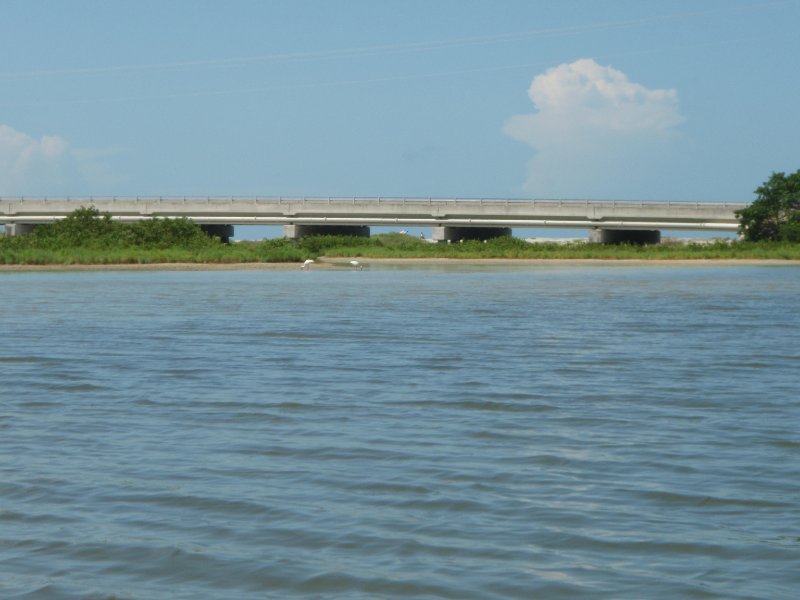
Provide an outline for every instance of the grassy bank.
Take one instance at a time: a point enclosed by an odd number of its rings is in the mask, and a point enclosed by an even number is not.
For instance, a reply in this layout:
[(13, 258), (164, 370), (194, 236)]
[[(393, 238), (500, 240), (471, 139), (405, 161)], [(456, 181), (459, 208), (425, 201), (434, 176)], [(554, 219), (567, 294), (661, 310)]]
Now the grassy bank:
[(83, 264), (146, 264), (184, 262), (194, 263), (301, 262), (308, 258), (329, 257), (397, 258), (504, 259), (597, 259), (614, 260), (769, 259), (800, 260), (800, 244), (772, 242), (725, 242), (696, 244), (668, 243), (652, 246), (604, 245), (579, 242), (569, 244), (543, 243), (531, 244), (516, 238), (500, 238), (483, 243), (475, 241), (449, 244), (433, 244), (400, 234), (388, 234), (366, 238), (322, 236), (296, 240), (281, 239), (238, 243), (227, 245), (214, 238), (195, 238), (189, 243), (131, 244), (128, 240), (110, 241), (100, 244), (53, 243), (51, 239), (30, 236), (15, 238), (0, 238), (0, 264), (36, 265)]
[(0, 238), (0, 264), (46, 265), (69, 264), (142, 264), (180, 262), (211, 263), (266, 262), (292, 262), (305, 260), (311, 255), (299, 245), (286, 244), (284, 240), (273, 240), (247, 244), (223, 244), (220, 239), (208, 235), (196, 224), (186, 219), (155, 219), (129, 224), (112, 221), (109, 214), (102, 214), (94, 208), (80, 208), (61, 221), (39, 226), (29, 235), (10, 238)]
[(446, 244), (432, 244), (399, 234), (390, 234), (371, 238), (316, 238), (313, 249), (317, 254), (331, 257), (398, 258), (437, 258), (470, 259), (494, 258), (511, 259), (603, 259), (607, 260), (624, 259), (681, 260), (702, 259), (769, 259), (800, 260), (800, 245), (782, 242), (734, 242), (722, 241), (714, 243), (666, 243), (648, 246), (591, 244), (582, 241), (568, 244), (552, 243), (540, 243), (532, 244), (518, 238), (504, 237), (485, 242), (474, 241)]
[(259, 242), (226, 245), (216, 241), (208, 245), (193, 247), (184, 247), (178, 246), (158, 248), (133, 246), (113, 247), (102, 247), (70, 246), (54, 248), (50, 247), (37, 247), (33, 245), (8, 243), (0, 238), (0, 264), (36, 265), (113, 264), (201, 263), (292, 262), (301, 262), (312, 255), (307, 251), (290, 245)]
[(517, 238), (503, 237), (483, 242), (475, 241), (447, 244), (432, 244), (414, 237), (395, 233), (368, 238), (344, 236), (317, 236), (297, 240), (279, 239), (228, 244), (203, 232), (199, 226), (186, 219), (155, 219), (128, 224), (113, 221), (110, 216), (92, 207), (78, 209), (61, 221), (37, 227), (30, 235), (10, 238), (0, 236), (0, 265), (91, 265), (181, 263), (275, 263), (298, 262), (323, 256), (402, 259), (417, 258), (484, 259), (648, 259), (659, 260), (714, 259), (800, 259), (800, 244), (785, 242), (730, 242), (685, 244), (667, 243), (651, 246), (589, 244), (582, 241), (570, 244), (544, 243), (531, 244)]

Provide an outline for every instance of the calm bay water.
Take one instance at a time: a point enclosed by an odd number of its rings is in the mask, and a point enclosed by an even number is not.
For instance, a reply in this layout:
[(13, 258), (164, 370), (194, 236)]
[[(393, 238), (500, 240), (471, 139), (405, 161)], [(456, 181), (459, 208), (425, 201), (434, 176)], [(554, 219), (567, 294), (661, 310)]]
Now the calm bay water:
[(0, 597), (48, 599), (373, 598), (796, 598), (800, 587), (800, 314), (800, 267), (566, 267), (385, 267), (354, 271), (0, 273)]

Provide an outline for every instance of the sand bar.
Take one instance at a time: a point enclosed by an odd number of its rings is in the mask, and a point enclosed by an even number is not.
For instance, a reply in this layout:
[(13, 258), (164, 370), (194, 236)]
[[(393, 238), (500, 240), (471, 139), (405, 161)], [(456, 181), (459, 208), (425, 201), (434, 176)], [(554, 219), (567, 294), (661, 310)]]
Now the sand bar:
[[(311, 269), (350, 269), (349, 261), (357, 259), (366, 267), (372, 266), (457, 265), (482, 266), (662, 266), (668, 267), (747, 266), (800, 266), (800, 260), (766, 259), (568, 259), (500, 259), (409, 258), (320, 257), (315, 262)], [(232, 263), (177, 263), (124, 264), (94, 264), (0, 265), (0, 272), (95, 271), (234, 271), (295, 270), (300, 269), (300, 263), (291, 262), (283, 263), (258, 262)]]

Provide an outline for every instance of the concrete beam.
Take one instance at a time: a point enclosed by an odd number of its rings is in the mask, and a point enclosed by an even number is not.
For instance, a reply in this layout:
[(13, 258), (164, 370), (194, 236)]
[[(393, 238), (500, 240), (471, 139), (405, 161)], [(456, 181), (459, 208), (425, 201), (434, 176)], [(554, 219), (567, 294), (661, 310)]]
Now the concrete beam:
[(511, 228), (505, 227), (472, 227), (442, 226), (436, 226), (432, 228), (432, 239), (437, 242), (448, 241), (471, 240), (486, 240), (504, 236), (510, 236), (512, 232)]
[(661, 232), (658, 230), (623, 230), (595, 228), (589, 231), (589, 242), (593, 243), (612, 244), (621, 244), (625, 243), (638, 245), (653, 244), (658, 244), (661, 240)]
[(608, 201), (513, 200), (502, 199), (354, 198), (150, 198), (2, 198), (0, 202), (0, 223), (44, 223), (57, 221), (81, 206), (94, 206), (102, 212), (108, 212), (116, 221), (133, 222), (154, 217), (167, 218), (186, 217), (199, 224), (235, 224), (384, 226), (533, 227), (603, 228), (641, 230), (736, 230), (739, 224), (735, 212), (747, 204)]
[(357, 237), (370, 237), (370, 230), (369, 226), (356, 225), (352, 226), (344, 225), (321, 225), (299, 224), (294, 224), (290, 225), (284, 225), (283, 232), (285, 238), (294, 239), (299, 239), (304, 237), (324, 235), (352, 236)]

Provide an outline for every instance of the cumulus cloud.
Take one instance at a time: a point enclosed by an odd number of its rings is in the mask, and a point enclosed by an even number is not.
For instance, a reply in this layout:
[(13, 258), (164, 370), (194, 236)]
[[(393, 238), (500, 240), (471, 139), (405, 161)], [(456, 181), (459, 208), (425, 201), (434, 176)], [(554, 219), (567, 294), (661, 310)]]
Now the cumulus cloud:
[(626, 176), (630, 182), (634, 170), (641, 175), (656, 168), (666, 148), (675, 137), (676, 127), (684, 121), (678, 110), (677, 91), (670, 89), (650, 89), (629, 80), (625, 73), (608, 66), (602, 66), (590, 59), (582, 59), (572, 63), (559, 65), (534, 78), (527, 93), (535, 107), (535, 113), (514, 116), (505, 123), (504, 133), (529, 145), (536, 151), (529, 165), (526, 191), (543, 196), (620, 196), (622, 192), (614, 193), (614, 183)]
[(95, 158), (92, 152), (72, 147), (64, 138), (56, 135), (44, 135), (37, 139), (8, 125), (0, 124), (0, 196), (35, 195), (73, 195), (87, 192), (105, 176), (103, 165)]

